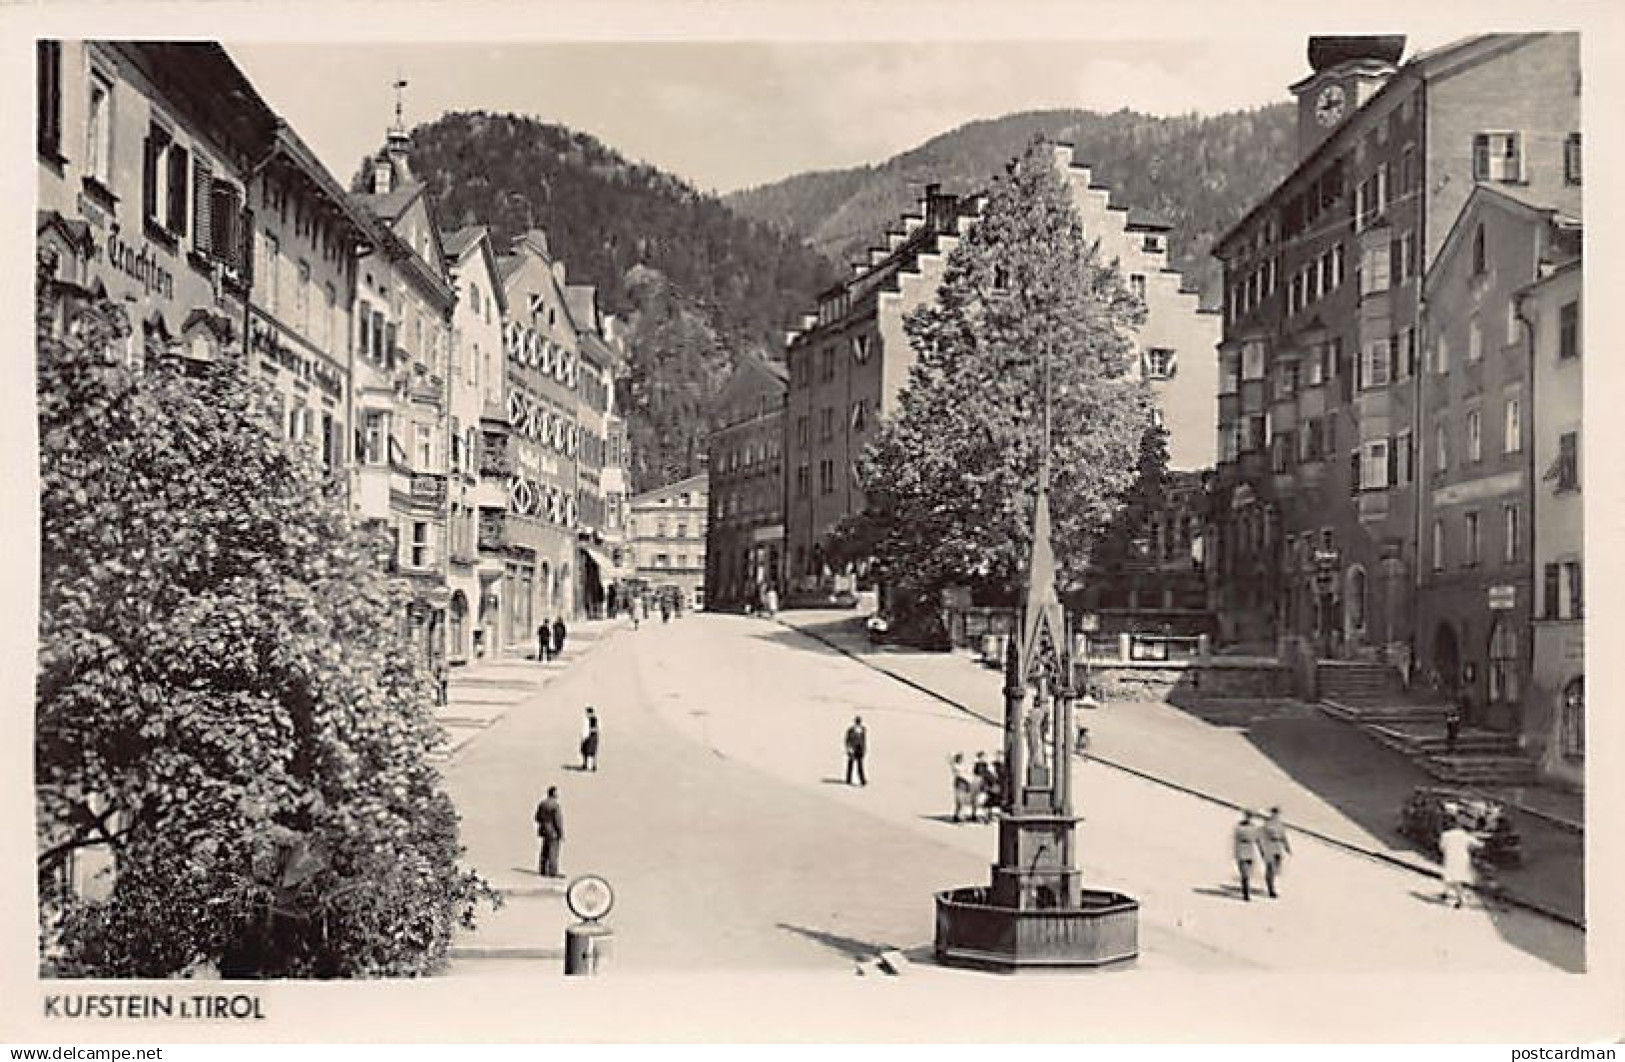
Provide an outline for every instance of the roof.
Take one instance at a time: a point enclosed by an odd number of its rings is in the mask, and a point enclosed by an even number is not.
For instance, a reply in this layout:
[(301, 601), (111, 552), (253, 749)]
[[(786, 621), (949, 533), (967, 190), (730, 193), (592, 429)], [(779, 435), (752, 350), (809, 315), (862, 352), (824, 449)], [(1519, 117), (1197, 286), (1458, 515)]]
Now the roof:
[(482, 225), (471, 225), (449, 232), (442, 230), (441, 238), (444, 249), (448, 257), (459, 258), (469, 250), (488, 230)]
[(568, 285), (563, 286), (567, 308), (578, 326), (583, 329), (592, 329), (596, 318), (596, 291), (592, 285)]
[[(1458, 212), (1423, 280), (1424, 291), (1432, 287), (1436, 277), (1442, 275), (1447, 264), (1455, 255), (1473, 220), (1485, 206), (1492, 206), (1522, 214), (1530, 220), (1561, 223), (1567, 214), (1556, 205), (1540, 201), (1520, 190), (1511, 189), (1499, 184), (1478, 181)], [(1571, 223), (1578, 224), (1578, 218), (1568, 218)]]
[(1417, 55), (1400, 66), (1386, 84), (1336, 129), (1300, 160), (1290, 173), (1273, 187), (1235, 224), (1216, 239), (1212, 246), (1214, 255), (1251, 225), (1260, 214), (1269, 209), (1283, 189), (1294, 184), (1304, 173), (1320, 165), (1328, 155), (1346, 149), (1351, 140), (1348, 132), (1361, 114), (1369, 113), (1401, 83), (1419, 79), (1424, 80), (1455, 71), (1454, 59), (1463, 58), (1468, 51), (1485, 42), (1498, 40), (1516, 46), (1546, 35), (1535, 33), (1514, 34), (1502, 33), (1469, 36)]
[(1161, 232), (1172, 231), (1174, 226), (1160, 215), (1131, 206), (1128, 210), (1128, 218), (1125, 227), (1130, 231), (1154, 231)]
[(410, 182), (404, 185), (394, 188), (389, 193), (377, 194), (361, 192), (353, 193), (355, 201), (366, 207), (379, 218), (387, 222), (392, 222), (399, 218), (405, 211), (424, 191), (424, 186), (416, 182)]
[(499, 275), (505, 281), (520, 269), (523, 264), (523, 259), (517, 255), (510, 254), (508, 255), (498, 255), (496, 259)]
[(686, 478), (646, 490), (633, 495), (629, 500), (629, 504), (635, 506), (645, 499), (650, 499), (665, 494), (676, 492), (700, 490), (705, 489), (709, 478), (707, 473), (702, 472)]

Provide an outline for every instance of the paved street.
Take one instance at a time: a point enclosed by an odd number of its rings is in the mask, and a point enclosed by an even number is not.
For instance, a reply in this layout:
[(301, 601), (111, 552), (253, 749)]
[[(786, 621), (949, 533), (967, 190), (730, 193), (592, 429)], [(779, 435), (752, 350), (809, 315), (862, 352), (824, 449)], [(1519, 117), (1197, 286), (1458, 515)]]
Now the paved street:
[[(617, 887), (615, 965), (629, 970), (820, 969), (841, 972), (891, 946), (924, 961), (930, 952), (933, 890), (986, 881), (995, 828), (949, 823), (948, 754), (996, 747), (997, 731), (960, 711), (776, 623), (736, 616), (695, 614), (665, 625), (619, 628), (545, 675), (546, 685), (526, 696), (545, 674), (540, 666), (503, 665), (513, 686), (499, 720), (475, 733), (445, 767), (472, 864), (517, 895), (478, 932), (461, 939), (453, 974), (534, 971), (536, 960), (555, 966), (567, 916), (554, 890), (536, 878), (532, 810), (547, 784), (559, 784), (567, 822), (564, 873), (602, 872)], [(1129, 892), (1142, 902), (1140, 970), (1260, 969), (1538, 972), (1580, 968), (1583, 934), (1521, 910), (1450, 910), (1434, 902), (1435, 881), (1303, 838), (1287, 871), (1281, 900), (1240, 903), (1228, 858), (1229, 809), (1099, 764), (1084, 764), (1078, 782), (1086, 881)], [(842, 785), (841, 735), (855, 710), (863, 714), (871, 732), (871, 786)], [(593, 775), (574, 770), (582, 708), (590, 702), (603, 720), (602, 768)], [(1310, 797), (1283, 779), (1278, 802), (1308, 809)], [(923, 966), (924, 976), (968, 976)]]
[[(1397, 813), (1413, 786), (1437, 784), (1405, 756), (1378, 744), (1354, 727), (1302, 702), (1207, 699), (1180, 708), (1160, 701), (1112, 703), (1099, 711), (1079, 712), (1079, 721), (1090, 728), (1093, 754), (1107, 761), (1236, 805), (1260, 808), (1281, 804), (1287, 822), (1362, 849), (1418, 864), (1434, 865), (1432, 858), (1396, 832)], [(1000, 713), (1002, 674), (961, 655), (917, 651), (905, 647), (871, 646), (851, 611), (794, 611), (779, 618), (878, 667), (992, 719)], [(1544, 908), (1574, 919), (1584, 918), (1584, 845), (1582, 836), (1533, 815), (1516, 815), (1525, 857), (1523, 865), (1499, 869), (1498, 876), (1508, 889)]]

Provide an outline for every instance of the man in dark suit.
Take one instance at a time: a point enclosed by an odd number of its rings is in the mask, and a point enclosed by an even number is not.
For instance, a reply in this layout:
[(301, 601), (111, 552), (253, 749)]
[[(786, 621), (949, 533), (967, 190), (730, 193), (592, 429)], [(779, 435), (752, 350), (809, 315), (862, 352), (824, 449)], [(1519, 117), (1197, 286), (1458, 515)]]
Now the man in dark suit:
[(537, 628), (537, 640), (538, 644), (537, 661), (546, 662), (549, 658), (551, 646), (551, 630), (545, 619)]
[(847, 755), (846, 784), (852, 785), (855, 768), (859, 786), (867, 786), (864, 761), (867, 749), (866, 730), (860, 717), (854, 717), (854, 721), (845, 734), (845, 748)]
[(554, 619), (552, 627), (552, 651), (556, 657), (561, 657), (563, 653), (567, 631), (564, 621), (561, 616)]
[(562, 877), (559, 867), (559, 857), (564, 835), (561, 806), (558, 799), (556, 786), (549, 786), (546, 797), (537, 805), (535, 819), (541, 843), (538, 872), (543, 877)]

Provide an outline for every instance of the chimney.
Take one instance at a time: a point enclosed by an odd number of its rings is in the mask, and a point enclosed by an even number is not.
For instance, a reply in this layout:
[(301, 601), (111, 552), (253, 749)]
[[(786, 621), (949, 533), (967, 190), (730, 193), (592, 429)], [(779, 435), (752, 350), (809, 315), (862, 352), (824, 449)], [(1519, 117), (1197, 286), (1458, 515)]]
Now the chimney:
[(927, 228), (936, 232), (951, 232), (954, 228), (954, 221), (957, 211), (958, 197), (950, 194), (943, 194), (939, 183), (929, 183), (925, 190), (925, 223)]

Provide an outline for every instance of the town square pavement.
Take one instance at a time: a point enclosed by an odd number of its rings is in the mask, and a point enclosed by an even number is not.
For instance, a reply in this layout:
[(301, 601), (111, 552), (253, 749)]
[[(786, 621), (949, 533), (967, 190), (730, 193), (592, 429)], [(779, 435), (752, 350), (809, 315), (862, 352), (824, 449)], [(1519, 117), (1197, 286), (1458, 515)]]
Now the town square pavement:
[[(987, 882), (996, 827), (951, 824), (949, 754), (996, 749), (999, 733), (985, 722), (776, 622), (739, 616), (699, 614), (640, 628), (610, 623), (558, 665), (506, 664), (495, 696), (472, 674), (455, 682), (447, 718), (468, 718), (462, 698), (503, 702), (465, 738), (442, 768), (460, 814), (469, 863), (510, 894), (508, 905), (458, 940), (452, 974), (556, 970), (567, 923), (557, 884), (538, 878), (532, 810), (548, 784), (559, 785), (565, 815), (564, 874), (602, 873), (616, 888), (614, 966), (629, 971), (852, 971), (889, 949), (901, 950), (925, 976), (966, 977), (930, 965), (934, 890)], [(1126, 892), (1142, 903), (1140, 970), (1549, 974), (1583, 968), (1583, 933), (1519, 908), (1445, 908), (1430, 877), (1298, 835), (1278, 900), (1241, 901), (1229, 857), (1230, 808), (1121, 770), (1086, 761), (1076, 775), (1085, 884)], [(855, 713), (870, 731), (869, 786), (843, 784), (842, 734)], [(1247, 799), (1330, 816), (1337, 808), (1284, 775)], [(600, 771), (581, 772), (576, 751), (583, 709), (591, 703), (604, 723)]]

